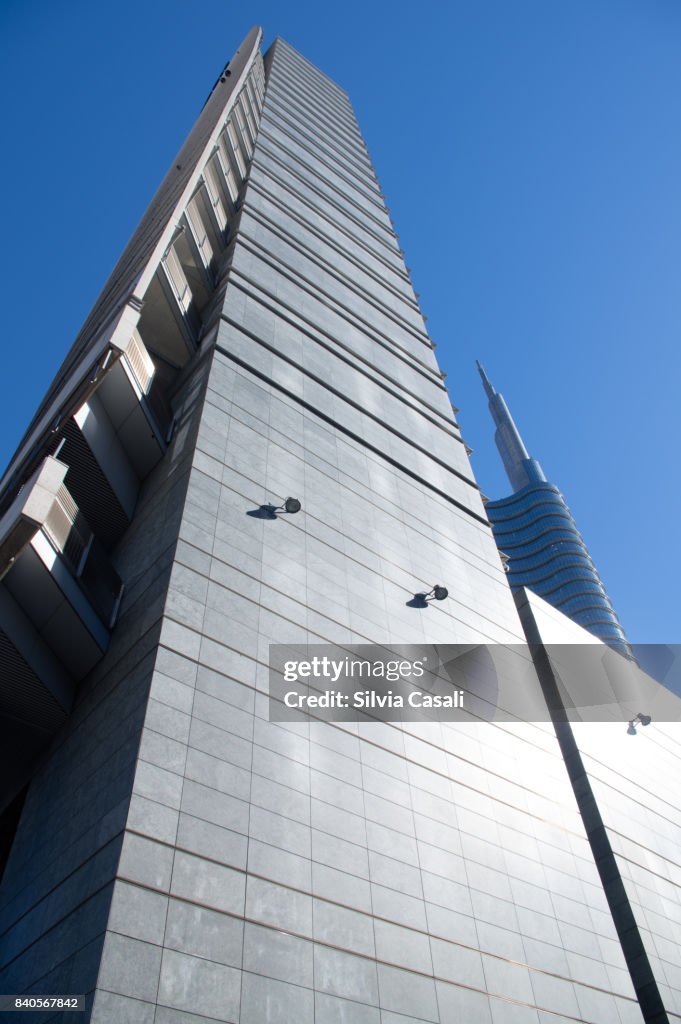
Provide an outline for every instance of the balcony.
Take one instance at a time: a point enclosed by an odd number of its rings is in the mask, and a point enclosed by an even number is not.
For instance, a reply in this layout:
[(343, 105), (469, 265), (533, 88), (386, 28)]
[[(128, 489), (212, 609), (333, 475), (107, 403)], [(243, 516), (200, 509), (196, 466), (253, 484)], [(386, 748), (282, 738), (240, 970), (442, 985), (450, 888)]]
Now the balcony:
[(175, 238), (164, 255), (145, 294), (137, 330), (158, 365), (163, 364), (169, 376), (183, 368), (198, 347), (202, 322), (202, 311), (210, 299), (215, 283), (216, 262), (214, 246), (224, 247), (223, 233), (215, 226), (211, 236), (199, 226), (196, 202), (194, 222), (197, 228), (195, 236), (187, 218), (183, 218)]
[(93, 668), (108, 647), (110, 632), (116, 620), (123, 589), (122, 583), (64, 482), (69, 467), (49, 456), (29, 479), (0, 520), (0, 778), (0, 806), (10, 799), (21, 785), (30, 765), (68, 716), (79, 681)]
[[(115, 365), (109, 370), (93, 396), (82, 410), (75, 417), (82, 432), (87, 435), (98, 461), (118, 492), (120, 501), (134, 487), (134, 498), (128, 497), (134, 507), (138, 481), (143, 480), (160, 460), (164, 452), (172, 422), (172, 412), (164, 394), (160, 376), (139, 332), (134, 330)], [(123, 479), (124, 471), (120, 465), (114, 466), (114, 446), (112, 442), (118, 443), (135, 477), (134, 485)], [(94, 439), (99, 424), (101, 439), (98, 445)], [(87, 416), (92, 417), (91, 426), (87, 426)]]
[(0, 521), (0, 576), (3, 588), (33, 627), (40, 640), (70, 677), (78, 681), (94, 666), (108, 646), (110, 630), (115, 622), (123, 587), (105, 552), (64, 483), (68, 466), (49, 456), (30, 479)]

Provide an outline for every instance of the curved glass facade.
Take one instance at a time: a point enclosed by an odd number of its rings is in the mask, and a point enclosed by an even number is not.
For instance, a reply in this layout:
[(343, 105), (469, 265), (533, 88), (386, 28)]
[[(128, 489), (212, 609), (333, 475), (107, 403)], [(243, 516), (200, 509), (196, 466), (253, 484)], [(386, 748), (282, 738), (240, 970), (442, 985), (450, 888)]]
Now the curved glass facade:
[(478, 368), (489, 402), (489, 409), (496, 426), (495, 440), (514, 494), (506, 498), (486, 503), (486, 508), (498, 547), (505, 557), (511, 589), (528, 588), (605, 642), (631, 657), (631, 650), (610, 600), (563, 496), (557, 487), (547, 481), (541, 466), (528, 452), (502, 395), (498, 393), (478, 362)]
[(509, 582), (512, 588), (528, 587), (566, 615), (610, 645), (629, 653), (626, 637), (605, 589), (563, 496), (556, 486), (547, 482), (536, 482), (528, 485), (507, 498), (487, 503), (486, 508), (498, 547), (506, 557)]

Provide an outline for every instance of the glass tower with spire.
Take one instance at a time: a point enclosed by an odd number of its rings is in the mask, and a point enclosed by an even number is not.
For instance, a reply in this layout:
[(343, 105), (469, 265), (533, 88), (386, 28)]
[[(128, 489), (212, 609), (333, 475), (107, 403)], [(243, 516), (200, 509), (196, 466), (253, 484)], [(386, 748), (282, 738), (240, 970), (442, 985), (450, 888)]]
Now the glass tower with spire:
[(539, 462), (529, 455), (503, 396), (493, 386), (479, 362), (477, 366), (489, 401), (489, 409), (496, 426), (495, 441), (513, 491), (509, 497), (486, 503), (486, 510), (513, 589), (527, 587), (606, 643), (630, 656), (630, 648), (619, 620), (563, 495), (557, 487), (548, 481)]

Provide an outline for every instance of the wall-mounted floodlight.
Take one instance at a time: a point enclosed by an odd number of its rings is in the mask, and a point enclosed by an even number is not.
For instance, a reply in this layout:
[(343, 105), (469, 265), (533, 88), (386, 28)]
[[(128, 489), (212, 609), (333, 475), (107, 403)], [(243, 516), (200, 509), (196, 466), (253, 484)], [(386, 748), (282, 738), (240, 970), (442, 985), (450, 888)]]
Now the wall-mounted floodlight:
[(289, 514), (295, 514), (301, 510), (301, 503), (297, 498), (291, 497), (287, 497), (281, 507), (277, 510), (283, 511)]
[(256, 509), (248, 511), (247, 515), (255, 518), (266, 519), (275, 519), (281, 514), (294, 514), (300, 511), (302, 506), (300, 500), (294, 497), (287, 497), (281, 505), (265, 504)]
[(406, 603), (408, 607), (419, 608), (426, 608), (430, 602), (434, 600), (439, 601), (445, 600), (448, 596), (448, 589), (440, 585), (436, 585), (428, 592), (418, 592)]
[(651, 723), (651, 716), (640, 713), (638, 713), (628, 724), (627, 734), (632, 735), (637, 735), (636, 727), (637, 723), (645, 727)]

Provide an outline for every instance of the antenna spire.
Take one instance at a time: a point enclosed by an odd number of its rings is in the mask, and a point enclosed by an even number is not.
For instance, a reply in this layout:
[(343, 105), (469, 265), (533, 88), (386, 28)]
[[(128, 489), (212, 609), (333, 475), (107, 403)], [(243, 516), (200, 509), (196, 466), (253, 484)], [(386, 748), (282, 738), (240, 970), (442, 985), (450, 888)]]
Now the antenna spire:
[(480, 362), (476, 360), (476, 364), (489, 401), (489, 409), (496, 426), (495, 439), (506, 473), (515, 493), (532, 482), (541, 482), (546, 480), (540, 464), (529, 455), (502, 395), (495, 390)]
[(476, 365), (484, 386), (486, 393), (490, 399), (494, 397), (496, 393), (481, 363), (476, 359)]

